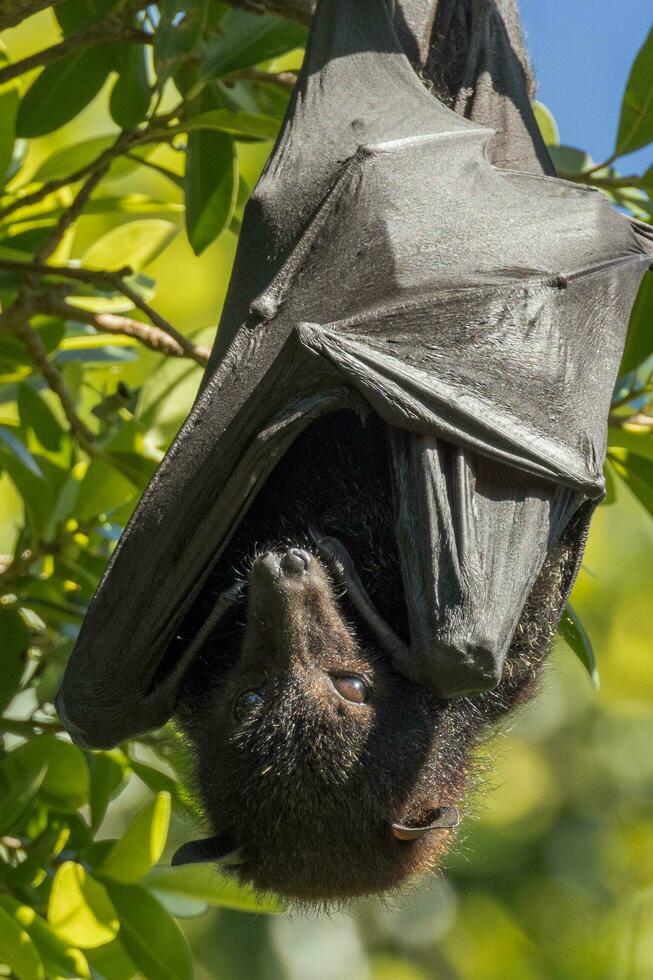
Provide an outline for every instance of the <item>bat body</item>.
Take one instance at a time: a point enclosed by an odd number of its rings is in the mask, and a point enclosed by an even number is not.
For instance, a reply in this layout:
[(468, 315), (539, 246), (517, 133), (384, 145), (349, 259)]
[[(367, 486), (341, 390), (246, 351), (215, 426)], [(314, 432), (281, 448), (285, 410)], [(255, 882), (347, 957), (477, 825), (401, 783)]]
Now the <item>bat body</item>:
[[(602, 495), (607, 415), (633, 298), (650, 259), (650, 229), (617, 215), (600, 194), (555, 179), (530, 110), (526, 70), (512, 2), (402, 4), (396, 20), (407, 50), (456, 112), (425, 90), (399, 43), (384, 0), (320, 0), (303, 65), (278, 142), (246, 209), (233, 275), (214, 348), (196, 403), (129, 523), (87, 615), (57, 702), (72, 737), (91, 747), (108, 746), (179, 716), (197, 750), (201, 791), (215, 834), (210, 843), (188, 845), (179, 860), (219, 859), (244, 848), (243, 876), (294, 897), (319, 900), (392, 887), (433, 862), (445, 848), (464, 787), (468, 755), (488, 723), (530, 692), (574, 579), (592, 509)], [(233, 564), (241, 568), (241, 589), (234, 588)]]
[(294, 901), (327, 903), (394, 889), (438, 864), (451, 843), (469, 780), (470, 755), (493, 722), (531, 694), (555, 632), (575, 553), (569, 542), (560, 540), (537, 579), (508, 653), (502, 681), (496, 690), (468, 698), (442, 699), (393, 670), (373, 625), (359, 610), (340, 573), (337, 556), (320, 555), (310, 532), (315, 523), (344, 546), (376, 611), (406, 641), (408, 629), (397, 546), (393, 534), (392, 478), (387, 427), (377, 418), (342, 410), (315, 422), (298, 438), (265, 484), (203, 592), (205, 608), (199, 608), (182, 624), (181, 637), (194, 637), (238, 576), (245, 586), (208, 635), (181, 684), (177, 715), (196, 759), (196, 783), (210, 826), (210, 837), (183, 845), (174, 862), (218, 861), (261, 890), (272, 890)]

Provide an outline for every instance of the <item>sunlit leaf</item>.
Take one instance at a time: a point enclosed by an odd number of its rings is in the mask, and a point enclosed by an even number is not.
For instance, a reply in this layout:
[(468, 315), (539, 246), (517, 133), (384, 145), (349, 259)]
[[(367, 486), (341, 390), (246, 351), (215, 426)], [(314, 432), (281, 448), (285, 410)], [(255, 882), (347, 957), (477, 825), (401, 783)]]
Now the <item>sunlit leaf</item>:
[(305, 28), (286, 19), (267, 16), (261, 17), (241, 10), (229, 9), (220, 21), (221, 33), (216, 35), (203, 48), (203, 76), (211, 79), (221, 77), (237, 70), (255, 65), (262, 61), (278, 56), (305, 44), (307, 33)]
[(166, 842), (170, 815), (170, 795), (162, 791), (135, 817), (121, 837), (116, 841), (100, 868), (101, 872), (115, 880), (127, 883), (134, 882), (145, 876), (161, 856)]
[(536, 120), (545, 144), (549, 147), (559, 145), (560, 140), (558, 127), (555, 118), (549, 108), (542, 102), (535, 100), (532, 104)]
[(0, 187), (4, 184), (7, 177), (14, 150), (15, 130), (15, 121), (19, 103), (19, 91), (17, 86), (7, 86), (0, 89)]
[(89, 104), (103, 86), (111, 67), (105, 46), (90, 44), (46, 66), (25, 94), (19, 107), (16, 122), (16, 134), (25, 137), (36, 137), (52, 132), (71, 120)]
[(591, 641), (581, 621), (569, 603), (568, 603), (561, 619), (559, 627), (559, 633), (585, 667), (589, 674), (594, 688), (599, 689), (599, 677), (596, 660)]
[(0, 895), (0, 906), (28, 933), (42, 960), (47, 977), (89, 978), (90, 972), (86, 959), (79, 949), (75, 949), (58, 937), (45, 920), (31, 907), (9, 896)]
[(192, 980), (193, 970), (191, 957), (187, 942), (179, 926), (161, 904), (144, 888), (138, 885), (130, 885), (109, 882), (107, 888), (120, 920), (120, 939), (136, 965), (149, 980)]
[(16, 976), (23, 980), (41, 980), (45, 977), (42, 960), (28, 933), (4, 907), (0, 904), (0, 962), (7, 964)]
[(81, 865), (71, 861), (65, 863), (58, 869), (53, 882), (48, 907), (48, 920), (51, 926), (62, 939), (81, 949), (90, 949), (111, 941), (118, 934), (119, 924), (117, 914), (104, 886), (87, 874)]
[(223, 109), (214, 109), (191, 117), (182, 124), (184, 129), (189, 132), (201, 129), (212, 129), (235, 136), (249, 136), (264, 139), (275, 139), (279, 130), (279, 120), (264, 115)]
[(632, 152), (650, 143), (653, 139), (653, 29), (647, 37), (634, 62), (626, 86), (623, 98), (615, 151), (619, 155)]
[(653, 460), (628, 452), (613, 449), (607, 454), (614, 469), (620, 477), (627, 485), (649, 514), (653, 516)]
[(67, 811), (74, 811), (89, 801), (89, 773), (84, 753), (77, 747), (52, 735), (39, 735), (19, 746), (5, 756), (8, 778), (17, 782), (22, 780), (40, 766), (47, 763), (48, 769), (39, 791), (39, 797), (48, 805), (58, 810)]
[[(59, 148), (46, 158), (36, 171), (32, 179), (35, 182), (43, 182), (66, 177), (85, 167), (96, 159), (116, 142), (116, 134), (108, 134), (94, 137)], [(109, 176), (113, 178), (123, 178), (139, 166), (139, 160), (131, 157), (145, 157), (154, 150), (153, 144), (132, 149), (129, 157), (121, 156), (114, 160)], [(88, 213), (93, 213), (98, 204), (97, 199), (89, 203)]]
[(178, 231), (177, 226), (165, 220), (152, 218), (126, 222), (111, 230), (91, 245), (82, 258), (82, 264), (86, 267), (96, 269), (113, 269), (123, 266), (130, 266), (133, 271), (138, 271), (144, 268), (163, 252), (175, 237)]
[(163, 891), (204, 901), (211, 905), (274, 914), (283, 912), (284, 908), (280, 900), (274, 896), (257, 894), (251, 887), (240, 885), (233, 877), (221, 874), (212, 863), (198, 865), (174, 867), (158, 867), (153, 869), (143, 883), (158, 892)]
[(653, 429), (649, 427), (643, 427), (629, 426), (626, 422), (625, 427), (618, 428), (611, 425), (608, 429), (608, 448), (611, 453), (618, 458), (623, 458), (623, 453), (617, 451), (622, 450), (653, 461)]

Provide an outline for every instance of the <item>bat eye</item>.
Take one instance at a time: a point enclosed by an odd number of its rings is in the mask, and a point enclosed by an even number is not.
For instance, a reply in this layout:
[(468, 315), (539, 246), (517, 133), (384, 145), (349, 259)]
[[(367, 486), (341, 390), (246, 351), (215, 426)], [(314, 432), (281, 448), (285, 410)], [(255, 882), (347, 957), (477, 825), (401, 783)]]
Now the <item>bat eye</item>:
[(236, 699), (234, 703), (233, 713), (236, 722), (243, 723), (249, 719), (263, 703), (264, 698), (262, 690), (249, 690), (240, 694)]
[(354, 676), (341, 676), (337, 677), (332, 677), (333, 686), (344, 699), (351, 702), (360, 704), (367, 703), (369, 699), (369, 690), (367, 685), (360, 677)]

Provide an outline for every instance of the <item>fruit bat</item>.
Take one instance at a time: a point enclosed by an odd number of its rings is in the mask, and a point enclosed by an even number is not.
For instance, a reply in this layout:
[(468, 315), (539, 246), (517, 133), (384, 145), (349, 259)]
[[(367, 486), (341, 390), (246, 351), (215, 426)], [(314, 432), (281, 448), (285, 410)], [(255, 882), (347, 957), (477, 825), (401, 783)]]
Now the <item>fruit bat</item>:
[[(233, 857), (238, 831), (256, 819), (248, 810), (248, 791), (264, 811), (259, 781), (270, 772), (268, 839), (258, 838), (255, 883), (309, 898), (389, 887), (433, 859), (433, 851), (417, 846), (428, 829), (453, 827), (467, 750), (484, 723), (522, 697), (550, 640), (577, 568), (591, 511), (602, 495), (607, 415), (634, 295), (651, 256), (650, 228), (616, 214), (599, 193), (555, 179), (529, 107), (525, 66), (511, 3), (401, 4), (395, 19), (407, 50), (451, 107), (425, 89), (403, 50), (384, 0), (319, 0), (306, 55), (276, 146), (247, 206), (235, 264), (214, 349), (196, 402), (125, 530), (87, 615), (56, 701), (64, 723), (80, 745), (106, 747), (165, 723), (177, 710), (198, 747), (208, 795), (231, 816), (211, 843), (189, 845), (179, 860)], [(340, 483), (342, 501), (379, 497), (377, 527), (390, 555), (389, 598), (364, 565), (365, 526), (351, 546), (314, 523), (326, 501), (309, 507), (306, 548), (282, 542), (258, 555), (249, 573), (243, 661), (230, 671), (255, 670), (229, 709), (253, 731), (265, 687), (294, 699), (295, 713), (276, 714), (281, 697), (269, 695), (266, 733), (249, 753), (249, 774), (237, 767), (211, 774), (223, 735), (191, 710), (202, 698), (202, 671), (220, 673), (220, 660), (208, 664), (204, 650), (217, 634), (227, 647), (242, 590), (223, 580), (225, 554), (266, 517), (268, 486), (280, 510), (308, 496), (310, 445), (321, 447), (313, 472), (340, 458), (340, 471), (358, 458), (369, 479), (360, 495), (361, 475)], [(305, 658), (318, 647), (342, 701), (335, 713), (346, 728), (329, 741), (289, 687), (260, 668), (266, 644), (272, 661), (281, 636)], [(272, 851), (290, 860), (274, 833), (285, 805), (298, 862), (317, 833), (333, 844), (329, 855), (342, 861), (337, 888), (307, 864), (288, 888)], [(520, 658), (520, 630), (539, 621), (528, 600), (543, 581), (550, 601), (530, 658)], [(351, 797), (349, 847), (330, 831), (329, 802), (343, 784)], [(380, 683), (386, 708), (361, 727), (345, 712), (362, 711), (381, 662), (392, 665)], [(366, 777), (344, 778), (357, 745), (374, 763)], [(309, 806), (296, 790), (321, 767), (326, 781)], [(342, 599), (365, 640), (360, 650), (338, 608)], [(345, 420), (353, 439), (345, 456), (333, 419)], [(334, 710), (324, 690), (313, 691), (315, 715)], [(436, 62), (443, 45), (462, 37), (454, 57)], [(288, 749), (300, 729), (305, 736), (300, 753)], [(378, 837), (390, 826), (393, 852)], [(338, 469), (323, 484), (338, 491)]]

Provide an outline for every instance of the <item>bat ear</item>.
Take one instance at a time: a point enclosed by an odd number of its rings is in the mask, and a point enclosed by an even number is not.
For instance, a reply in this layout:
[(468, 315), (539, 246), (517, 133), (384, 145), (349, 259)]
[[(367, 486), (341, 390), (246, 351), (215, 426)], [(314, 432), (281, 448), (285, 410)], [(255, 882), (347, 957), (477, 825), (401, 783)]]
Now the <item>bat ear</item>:
[(216, 863), (226, 866), (241, 864), (245, 861), (244, 853), (242, 848), (234, 848), (233, 842), (223, 835), (219, 834), (210, 838), (190, 841), (183, 845), (173, 854), (171, 861), (172, 866), (179, 866), (200, 863)]
[(434, 830), (455, 828), (460, 822), (460, 814), (458, 808), (454, 806), (442, 806), (433, 811), (427, 824), (418, 826), (393, 823), (391, 827), (393, 837), (402, 841), (410, 841), (418, 839)]

